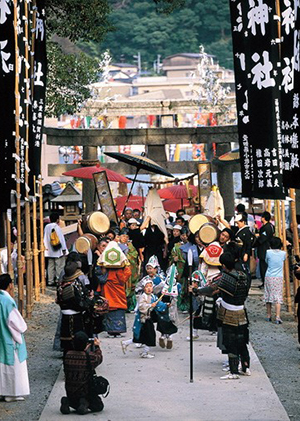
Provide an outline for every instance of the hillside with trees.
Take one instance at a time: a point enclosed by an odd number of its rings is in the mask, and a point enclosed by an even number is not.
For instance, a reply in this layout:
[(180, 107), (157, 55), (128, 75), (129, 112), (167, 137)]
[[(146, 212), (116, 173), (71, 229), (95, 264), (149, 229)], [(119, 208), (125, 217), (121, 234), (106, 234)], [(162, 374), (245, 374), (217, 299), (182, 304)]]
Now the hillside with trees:
[(48, 41), (47, 45), (48, 61), (46, 115), (53, 116), (75, 112), (90, 95), (88, 84), (99, 80), (99, 63), (105, 51), (109, 50), (114, 62), (126, 61), (134, 64), (134, 56), (141, 53), (142, 69), (151, 70), (158, 55), (162, 58), (180, 52), (199, 52), (199, 44), (204, 45), (206, 53), (215, 55), (221, 65), (228, 68), (232, 68), (230, 21), (228, 0), (65, 0), (45, 0)]
[(198, 52), (200, 44), (204, 45), (206, 52), (215, 56), (221, 65), (228, 68), (232, 68), (232, 51), (229, 6), (228, 0), (171, 0), (166, 2), (143, 0), (115, 0), (110, 2), (111, 7), (110, 20), (114, 30), (107, 33), (102, 43), (81, 44), (81, 48), (92, 56), (98, 57), (104, 50), (108, 49), (115, 62), (123, 61), (133, 63), (135, 55), (140, 51), (142, 62), (142, 68), (151, 70), (158, 54), (163, 58), (179, 52)]

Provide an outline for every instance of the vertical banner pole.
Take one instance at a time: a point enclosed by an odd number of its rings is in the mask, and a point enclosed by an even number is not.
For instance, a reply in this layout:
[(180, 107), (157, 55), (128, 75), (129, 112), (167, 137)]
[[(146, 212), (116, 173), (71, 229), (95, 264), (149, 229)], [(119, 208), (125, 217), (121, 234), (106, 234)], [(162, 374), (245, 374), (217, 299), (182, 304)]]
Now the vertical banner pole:
[(276, 236), (280, 237), (282, 240), (281, 227), (280, 209), (280, 201), (278, 200), (276, 200), (274, 201), (275, 207), (274, 215), (275, 219), (275, 232)]
[(26, 316), (30, 319), (32, 314), (33, 300), (33, 287), (32, 264), (31, 234), (30, 208), (29, 191), (28, 187), (29, 181), (29, 166), (28, 168), (29, 160), (29, 107), (30, 97), (29, 93), (30, 89), (29, 82), (29, 73), (28, 69), (29, 65), (29, 43), (28, 18), (29, 20), (28, 11), (28, 4), (26, 0), (24, 3), (25, 23), (25, 68), (26, 90), (26, 102), (25, 104), (26, 108), (25, 112), (26, 118), (25, 144), (25, 215), (26, 248), (25, 258), (26, 264)]
[(43, 236), (44, 231), (43, 214), (43, 196), (42, 183), (42, 179), (40, 176), (40, 179), (38, 183), (39, 187), (39, 208), (40, 230), (40, 276), (41, 290), (42, 294), (45, 294), (46, 287), (45, 266), (45, 250)]
[(38, 256), (39, 254), (37, 236), (37, 205), (36, 184), (36, 178), (34, 175), (34, 179), (33, 183), (34, 187), (33, 209), (33, 254), (34, 264), (35, 294), (35, 299), (40, 302), (40, 286), (39, 265), (39, 261)]
[[(294, 256), (299, 256), (300, 258), (299, 243), (299, 239), (298, 228), (296, 210), (296, 196), (295, 189), (291, 188), (290, 191), (290, 196), (291, 200), (290, 204), (291, 220), (292, 224), (293, 242), (293, 246)], [(293, 273), (293, 283), (294, 297), (296, 293), (299, 286), (299, 282)], [(297, 316), (297, 305), (295, 305), (294, 309), (294, 313), (295, 319)]]
[(286, 240), (286, 230), (285, 209), (285, 203), (282, 199), (281, 204), (281, 210), (282, 228), (282, 232), (283, 248), (286, 253), (286, 258), (284, 264), (284, 275), (286, 290), (286, 294), (287, 306), (288, 312), (292, 312), (291, 294), (290, 289), (289, 263), (288, 254)]
[(23, 266), (21, 244), (21, 199), (20, 176), (20, 164), (19, 160), (20, 152), (20, 136), (19, 127), (20, 111), (19, 102), (20, 98), (19, 89), (19, 63), (18, 40), (17, 15), (17, 0), (13, 0), (14, 8), (14, 28), (15, 50), (15, 135), (16, 157), (16, 200), (17, 222), (17, 253), (18, 255), (17, 260), (18, 282), (18, 307), (21, 314), (24, 315), (24, 289), (23, 270)]

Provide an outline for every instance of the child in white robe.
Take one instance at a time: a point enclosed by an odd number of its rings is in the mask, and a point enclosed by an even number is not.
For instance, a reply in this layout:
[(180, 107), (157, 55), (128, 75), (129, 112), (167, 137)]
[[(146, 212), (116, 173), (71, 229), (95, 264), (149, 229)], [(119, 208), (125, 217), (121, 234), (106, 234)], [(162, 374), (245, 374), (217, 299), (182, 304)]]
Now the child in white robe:
[(167, 305), (157, 300), (157, 297), (153, 293), (153, 282), (147, 277), (145, 277), (143, 288), (144, 288), (144, 292), (138, 297), (138, 310), (137, 310), (133, 328), (134, 335), (132, 339), (121, 341), (121, 344), (124, 355), (125, 354), (129, 345), (134, 342), (143, 344), (143, 349), (140, 355), (141, 358), (146, 358), (150, 359), (155, 357), (149, 352), (151, 347), (156, 346), (156, 336), (153, 322), (151, 316), (151, 312), (155, 309), (156, 312), (163, 312), (167, 311)]

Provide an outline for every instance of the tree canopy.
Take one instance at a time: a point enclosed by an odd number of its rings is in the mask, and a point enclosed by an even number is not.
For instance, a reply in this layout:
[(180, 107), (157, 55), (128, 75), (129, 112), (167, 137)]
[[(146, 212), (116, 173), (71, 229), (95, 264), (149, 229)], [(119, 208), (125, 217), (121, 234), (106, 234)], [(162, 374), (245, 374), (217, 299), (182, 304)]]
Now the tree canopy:
[(141, 53), (143, 67), (149, 69), (159, 53), (162, 58), (180, 52), (198, 52), (200, 44), (205, 46), (207, 52), (216, 56), (220, 64), (228, 68), (232, 68), (232, 53), (231, 38), (230, 17), (228, 0), (141, 0), (112, 1), (112, 10), (110, 18), (114, 30), (106, 35), (103, 43), (96, 43), (80, 45), (84, 50), (92, 55), (97, 56), (105, 49), (109, 49), (114, 61), (120, 61), (133, 62), (133, 57), (137, 52)]
[(89, 84), (97, 81), (99, 77), (99, 65), (97, 60), (90, 57), (83, 53), (77, 54), (64, 54), (60, 46), (52, 42), (48, 42), (47, 48), (48, 62), (48, 72), (46, 98), (46, 115), (50, 117), (54, 116), (58, 117), (63, 114), (72, 114), (77, 111), (86, 99), (90, 97), (90, 93)]

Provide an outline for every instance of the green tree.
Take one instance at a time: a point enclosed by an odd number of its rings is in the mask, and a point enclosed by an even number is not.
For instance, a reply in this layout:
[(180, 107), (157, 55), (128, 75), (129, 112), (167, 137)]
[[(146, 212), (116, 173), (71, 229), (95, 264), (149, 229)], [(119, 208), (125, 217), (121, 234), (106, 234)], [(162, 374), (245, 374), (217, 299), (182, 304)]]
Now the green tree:
[[(120, 61), (121, 57), (129, 62), (133, 62), (133, 55), (140, 51), (143, 62), (147, 61), (150, 68), (158, 53), (163, 57), (181, 52), (198, 52), (200, 43), (204, 45), (208, 53), (216, 55), (221, 65), (232, 68), (232, 58), (231, 35), (229, 7), (228, 0), (181, 0), (158, 1), (142, 0), (112, 1), (111, 21), (116, 30), (108, 33), (103, 44), (85, 44), (80, 46), (88, 53), (96, 56), (100, 54), (104, 47), (110, 51), (114, 61)], [(172, 11), (172, 13), (163, 13)]]
[(101, 42), (104, 38), (107, 32), (113, 29), (109, 19), (111, 8), (108, 0), (46, 0), (45, 2), (47, 21), (47, 29), (50, 36), (54, 34), (68, 38), (72, 41), (77, 41), (79, 40)]
[[(130, 1), (87, 0), (45, 0), (48, 38), (47, 52), (48, 58), (48, 76), (46, 96), (46, 116), (58, 116), (65, 113), (73, 113), (77, 111), (79, 106), (90, 96), (89, 84), (98, 80), (99, 68), (99, 60), (103, 52), (103, 46), (99, 48), (107, 33), (115, 29), (109, 17), (113, 6), (116, 10), (130, 4)], [(98, 58), (98, 60), (90, 58), (86, 53), (75, 54), (65, 54), (64, 50), (53, 40), (53, 35), (66, 38), (73, 42), (91, 42), (86, 45), (86, 52), (91, 55)], [(181, 4), (184, 0), (147, 0), (164, 13), (170, 12)], [(128, 33), (128, 26), (124, 25), (123, 31)], [(141, 7), (138, 12), (142, 13)]]
[(64, 113), (73, 114), (90, 95), (89, 84), (97, 81), (99, 72), (99, 66), (97, 60), (89, 57), (85, 53), (77, 54), (64, 54), (60, 46), (55, 43), (48, 42), (47, 50), (48, 56), (48, 71), (46, 97), (46, 115), (58, 117)]

